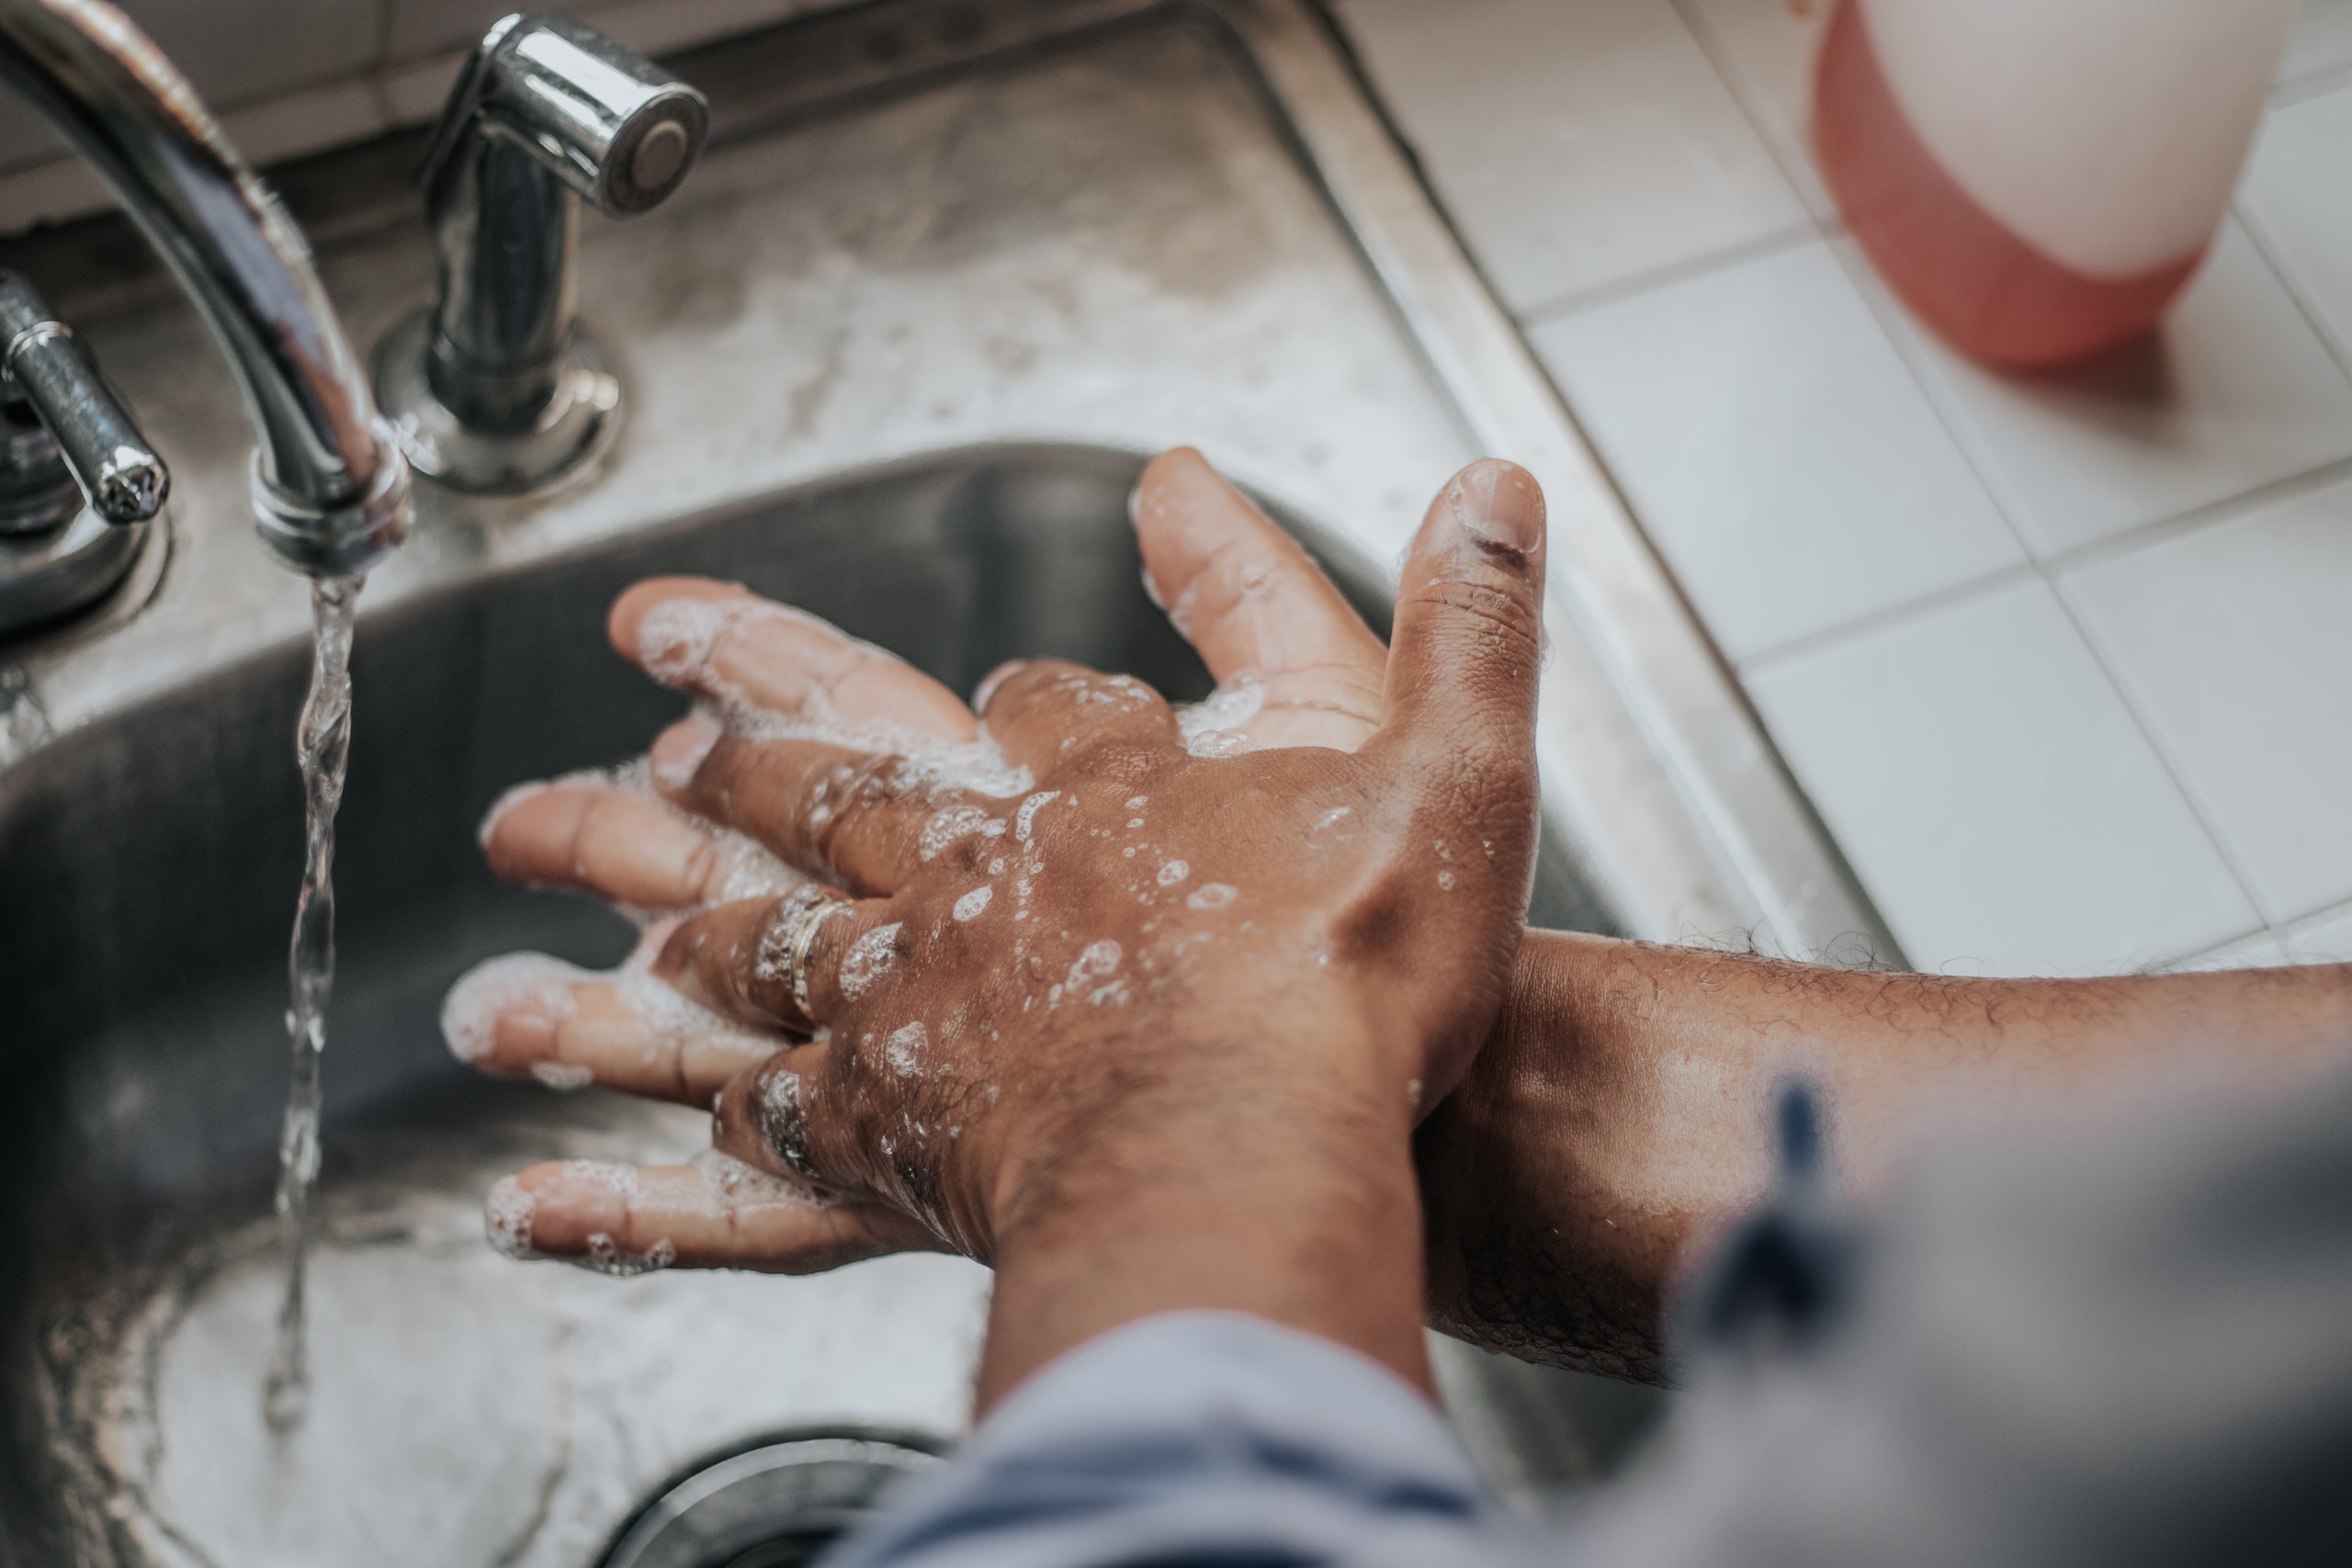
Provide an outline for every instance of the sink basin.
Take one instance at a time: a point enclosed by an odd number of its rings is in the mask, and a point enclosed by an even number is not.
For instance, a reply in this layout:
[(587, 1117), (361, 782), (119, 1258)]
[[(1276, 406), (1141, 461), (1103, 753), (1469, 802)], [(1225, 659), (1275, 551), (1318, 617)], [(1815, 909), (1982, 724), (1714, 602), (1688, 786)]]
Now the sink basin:
[[(343, 960), (331, 1025), (321, 1245), (313, 1256), (313, 1415), (299, 1434), (273, 1437), (256, 1404), (281, 1275), (269, 1194), (284, 1070), (279, 1037), (288, 890), (298, 875), (298, 795), (286, 751), (306, 667), (300, 646), (279, 649), (58, 741), (0, 777), (0, 853), (16, 893), (0, 911), (0, 993), (21, 999), (0, 1143), (10, 1154), (4, 1270), (17, 1529), (97, 1531), (118, 1561), (584, 1563), (665, 1474), (772, 1431), (883, 1432), (936, 1444), (960, 1429), (987, 1286), (983, 1269), (936, 1257), (886, 1259), (806, 1280), (678, 1272), (624, 1280), (504, 1260), (481, 1245), (481, 1196), (503, 1169), (550, 1156), (678, 1161), (707, 1141), (699, 1112), (482, 1079), (447, 1055), (435, 1021), (447, 984), (484, 955), (531, 947), (594, 965), (618, 961), (634, 931), (597, 905), (503, 887), (483, 871), (470, 827), (509, 783), (628, 758), (684, 704), (623, 666), (603, 639), (603, 610), (624, 585), (652, 571), (710, 572), (809, 608), (966, 690), (1003, 658), (1050, 653), (1141, 676), (1180, 699), (1207, 694), (1207, 673), (1144, 596), (1125, 502), (1139, 464), (1125, 454), (1067, 447), (954, 454), (834, 482), (410, 601), (365, 623), (355, 655), (356, 735), (338, 852)], [(1589, 920), (1593, 906), (1556, 848), (1545, 857), (1535, 917), (1552, 925)], [(1302, 532), (1377, 625), (1386, 620), (1377, 570), (1302, 524)]]
[[(1143, 596), (1124, 502), (1143, 454), (1190, 441), (1257, 491), (1380, 623), (1395, 562), (1436, 484), (1486, 450), (1533, 467), (1553, 502), (1551, 648), (1537, 728), (1547, 817), (1534, 918), (1673, 941), (1696, 931), (1809, 952), (1876, 930), (1678, 597), (1304, 0), (877, 0), (671, 62), (712, 99), (713, 147), (679, 196), (639, 222), (582, 226), (582, 304), (631, 384), (630, 420), (601, 469), (553, 495), (496, 501), (422, 491), (417, 536), (368, 585), (356, 660), (356, 740), (339, 854), (342, 964), (331, 1029), (308, 1425), (273, 1438), (257, 1406), (280, 1266), (269, 1195), (285, 1072), (283, 961), (301, 837), (291, 741), (304, 665), (305, 594), (252, 541), (235, 396), (195, 320), (103, 220), (2, 247), (92, 343), (176, 476), (169, 557), (95, 618), (0, 651), (0, 1563), (568, 1568), (669, 1561), (711, 1517), (790, 1493), (840, 1510), (963, 1428), (988, 1277), (952, 1258), (886, 1258), (806, 1280), (671, 1272), (624, 1280), (500, 1258), (481, 1240), (481, 1197), (497, 1174), (547, 1156), (678, 1159), (706, 1141), (698, 1113), (474, 1077), (447, 1057), (434, 1021), (447, 984), (482, 955), (525, 947), (610, 964), (630, 932), (594, 906), (500, 887), (481, 868), (474, 824), (507, 784), (630, 756), (682, 705), (610, 655), (601, 618), (616, 591), (648, 571), (709, 571), (809, 607), (965, 689), (1004, 657), (1059, 653), (1198, 697), (1205, 674)], [(1439, 1344), (1439, 1382), (1473, 1451), (1506, 1493), (1533, 1502), (1619, 1461), (1663, 1395)], [(430, 292), (433, 260), (397, 142), (285, 172), (330, 288), (365, 344)]]

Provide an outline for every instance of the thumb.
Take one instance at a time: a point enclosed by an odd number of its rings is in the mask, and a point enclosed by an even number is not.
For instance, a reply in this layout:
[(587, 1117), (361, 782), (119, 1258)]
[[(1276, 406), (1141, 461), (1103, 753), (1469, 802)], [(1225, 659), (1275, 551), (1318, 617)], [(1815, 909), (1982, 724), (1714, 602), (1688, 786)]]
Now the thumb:
[(1392, 751), (1396, 761), (1443, 765), (1474, 789), (1514, 783), (1532, 785), (1532, 731), (1541, 655), (1545, 562), (1545, 504), (1539, 485), (1524, 469), (1504, 460), (1484, 459), (1455, 474), (1434, 499), (1402, 567), (1385, 682), (1382, 727), (1365, 752)]

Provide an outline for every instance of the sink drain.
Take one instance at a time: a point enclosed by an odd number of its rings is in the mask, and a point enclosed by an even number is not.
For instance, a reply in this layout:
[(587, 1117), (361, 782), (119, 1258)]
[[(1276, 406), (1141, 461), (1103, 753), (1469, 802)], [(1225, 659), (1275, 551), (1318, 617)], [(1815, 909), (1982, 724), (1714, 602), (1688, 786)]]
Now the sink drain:
[(600, 1568), (801, 1568), (866, 1513), (886, 1485), (938, 1461), (933, 1453), (907, 1440), (865, 1436), (801, 1435), (772, 1438), (702, 1467), (676, 1482), (637, 1516), (604, 1559)]

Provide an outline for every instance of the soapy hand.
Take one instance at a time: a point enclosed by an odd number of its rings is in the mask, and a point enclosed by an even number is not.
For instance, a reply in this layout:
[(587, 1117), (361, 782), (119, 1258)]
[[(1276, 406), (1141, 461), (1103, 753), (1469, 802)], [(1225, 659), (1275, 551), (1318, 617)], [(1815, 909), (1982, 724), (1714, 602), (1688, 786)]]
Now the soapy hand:
[[(1542, 505), (1531, 479), (1505, 464), (1475, 465), (1442, 491), (1405, 567), (1393, 660), (1299, 550), (1192, 453), (1170, 454), (1146, 470), (1136, 519), (1153, 587), (1226, 687), (1189, 719), (1136, 682), (1042, 660), (999, 671), (970, 708), (908, 666), (808, 618), (716, 582), (673, 580), (639, 584), (614, 610), (615, 645), (704, 705), (654, 745), (648, 779), (570, 780), (508, 797), (484, 835), (502, 875), (593, 892), (649, 915), (647, 943), (619, 976), (588, 976), (541, 960), (498, 960), (452, 993), (451, 1043), (486, 1068), (718, 1105), (718, 1158), (695, 1168), (536, 1168), (500, 1190), (492, 1217), (515, 1247), (626, 1267), (633, 1260), (808, 1270), (905, 1247), (944, 1247), (984, 1258), (1097, 1171), (1133, 1164), (1166, 1129), (1304, 1095), (1381, 1099), (1406, 1125), (1464, 1071), (1503, 994), (1532, 858), (1535, 794), (1529, 735), (1540, 630)], [(811, 929), (809, 876), (860, 897)], [(806, 935), (807, 1010), (793, 996), (789, 945)]]

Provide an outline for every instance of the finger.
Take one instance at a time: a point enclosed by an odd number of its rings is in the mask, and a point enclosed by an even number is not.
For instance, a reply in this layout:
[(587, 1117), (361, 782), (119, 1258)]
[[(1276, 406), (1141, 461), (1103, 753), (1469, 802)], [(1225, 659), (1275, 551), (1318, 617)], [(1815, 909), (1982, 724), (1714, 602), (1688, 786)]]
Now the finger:
[(888, 904), (877, 899), (842, 904), (842, 912), (828, 914), (813, 932), (805, 966), (811, 1007), (804, 1011), (793, 995), (789, 945), (818, 895), (811, 889), (776, 898), (729, 903), (687, 918), (667, 935), (650, 968), (653, 975), (697, 1005), (739, 1024), (809, 1033), (838, 1014), (844, 999), (856, 1003), (902, 968), (909, 954), (903, 926), (888, 916)]
[(813, 615), (759, 598), (740, 585), (699, 578), (655, 578), (638, 583), (618, 597), (608, 618), (608, 634), (616, 650), (662, 681), (731, 706), (798, 718), (854, 735), (899, 732), (956, 743), (974, 739), (978, 728), (970, 709), (947, 688), (880, 649), (850, 637)]
[(812, 1273), (890, 1252), (936, 1249), (938, 1244), (921, 1226), (876, 1205), (832, 1201), (724, 1156), (689, 1166), (636, 1167), (572, 1160), (537, 1165), (495, 1184), (487, 1203), (489, 1236), (499, 1249), (516, 1258), (564, 1258), (606, 1272), (627, 1274), (659, 1267), (731, 1268), (782, 1273)]
[(952, 1249), (978, 1257), (976, 1234), (943, 1200), (939, 1164), (959, 1130), (926, 1121), (914, 1105), (887, 1098), (888, 1091), (856, 1074), (856, 1040), (836, 1033), (775, 1055), (727, 1085), (715, 1105), (712, 1137), (715, 1149), (761, 1169), (854, 1198), (878, 1201), (920, 1223)]
[(1260, 681), (1257, 712), (1229, 728), (1257, 746), (1319, 745), (1351, 750), (1372, 733), (1379, 720), (1386, 649), (1304, 548), (1191, 448), (1178, 448), (1147, 464), (1136, 492), (1135, 521), (1149, 587), (1220, 683), (1251, 672)]
[(494, 804), (481, 830), (485, 854), (492, 871), (505, 881), (587, 893), (629, 908), (651, 910), (683, 909), (724, 897), (785, 890), (801, 879), (749, 843), (727, 840), (643, 791), (593, 778), (521, 786)]
[(1531, 475), (1512, 464), (1488, 458), (1461, 470), (1435, 498), (1401, 570), (1393, 644), (1386, 671), (1383, 725), (1365, 749), (1393, 751), (1452, 780), (1452, 799), (1430, 804), (1477, 813), (1483, 797), (1517, 802), (1532, 799), (1532, 728), (1541, 657), (1545, 520), (1543, 494)]
[(1038, 660), (1005, 666), (984, 682), (978, 697), (989, 733), (1011, 763), (1026, 768), (1042, 783), (1061, 768), (1083, 764), (1091, 772), (1123, 773), (1149, 767), (1159, 759), (1181, 752), (1182, 742), (1176, 717), (1164, 698), (1148, 684), (1130, 676), (1103, 674), (1060, 660)]
[(786, 1041), (715, 1016), (641, 969), (603, 976), (542, 954), (516, 953), (491, 959), (462, 976), (445, 998), (441, 1018), (444, 1037), (455, 1055), (493, 1077), (530, 1077), (559, 1089), (594, 1086), (705, 1108), (729, 1079), (771, 1056)]
[(762, 740), (729, 735), (698, 715), (682, 721), (658, 738), (651, 752), (654, 777), (667, 796), (687, 809), (749, 837), (792, 866), (865, 897), (890, 894), (918, 868), (966, 836), (1002, 836), (1006, 816), (992, 798), (959, 788), (960, 784), (989, 784), (991, 781), (930, 760), (865, 751), (815, 739)]

